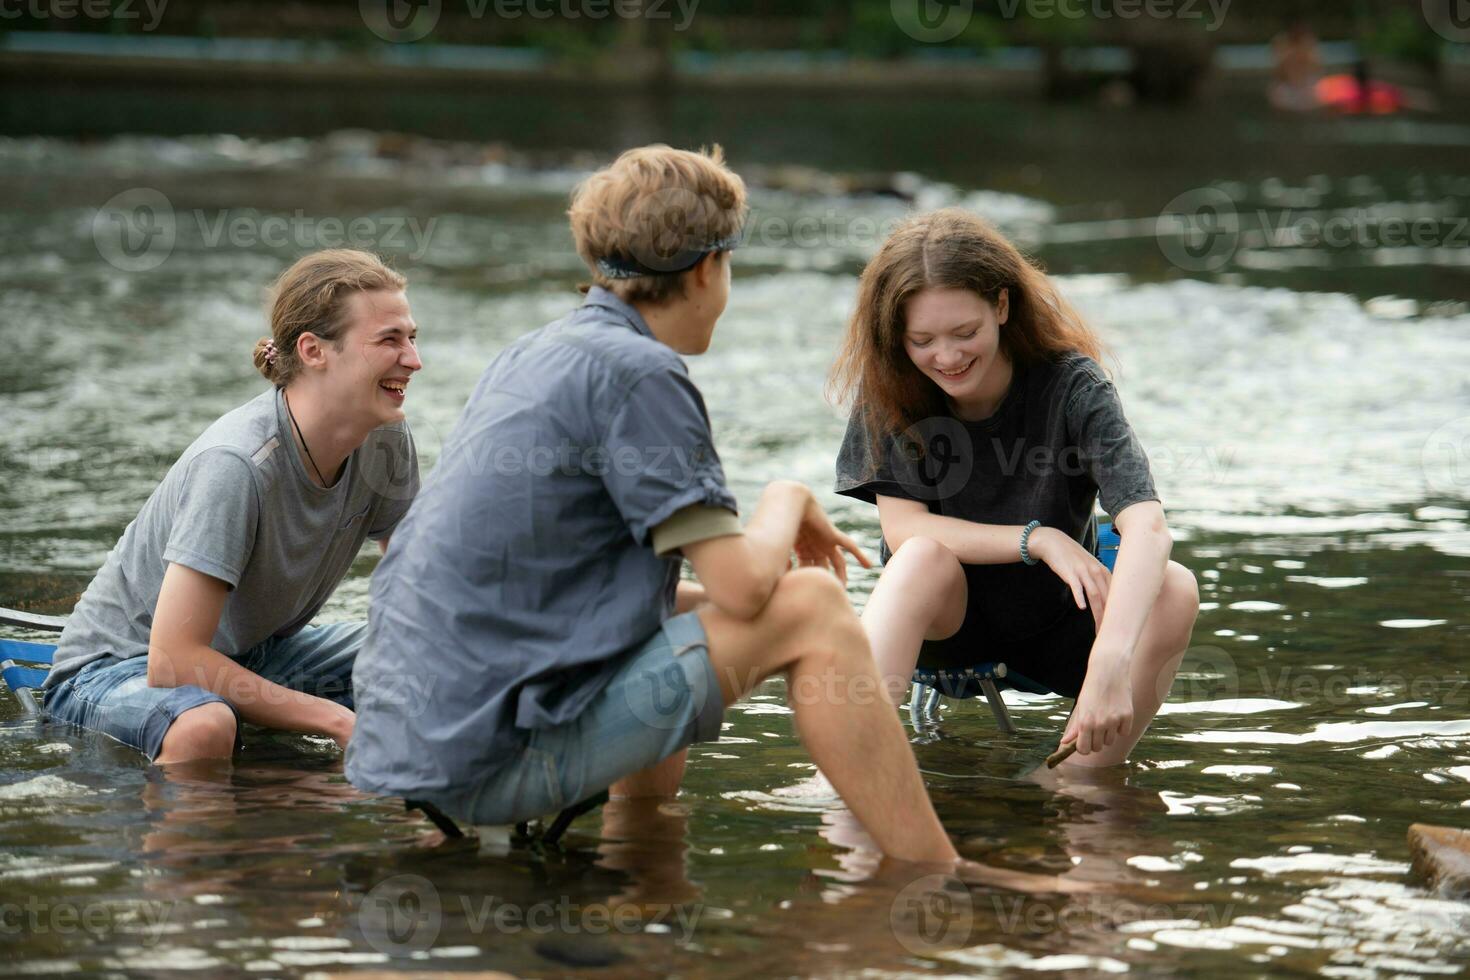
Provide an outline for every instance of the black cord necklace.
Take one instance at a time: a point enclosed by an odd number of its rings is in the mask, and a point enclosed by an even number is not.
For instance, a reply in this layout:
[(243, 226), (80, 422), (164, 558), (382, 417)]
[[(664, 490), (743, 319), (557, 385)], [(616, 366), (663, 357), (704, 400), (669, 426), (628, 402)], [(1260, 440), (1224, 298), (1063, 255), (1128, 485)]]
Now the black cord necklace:
[(324, 476), (313, 458), (303, 433), (291, 410), (288, 399), (283, 389), (282, 396), (290, 419), (305, 452), (323, 487), (329, 486)]

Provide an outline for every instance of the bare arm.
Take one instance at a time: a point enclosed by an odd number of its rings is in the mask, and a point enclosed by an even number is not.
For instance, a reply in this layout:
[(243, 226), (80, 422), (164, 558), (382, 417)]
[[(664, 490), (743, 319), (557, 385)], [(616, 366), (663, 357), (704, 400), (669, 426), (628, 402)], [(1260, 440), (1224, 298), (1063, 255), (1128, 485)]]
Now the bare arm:
[(192, 684), (214, 692), (229, 701), (246, 721), (272, 729), (328, 735), (345, 747), (352, 730), (354, 716), (350, 708), (270, 682), (211, 648), (229, 588), (224, 582), (182, 565), (171, 563), (166, 571), (155, 613), (150, 637), (147, 678), (150, 687), (169, 688)]
[(1023, 526), (982, 524), (964, 519), (931, 514), (923, 502), (880, 495), (876, 497), (884, 539), (894, 552), (910, 537), (926, 537), (945, 545), (962, 563), (979, 565), (1020, 562), (1019, 544)]
[(1156, 501), (1143, 501), (1128, 507), (1115, 517), (1114, 525), (1122, 539), (1111, 579), (1107, 602), (1095, 645), (1096, 651), (1125, 653), (1130, 657), (1143, 631), (1147, 618), (1159, 596), (1172, 548), (1172, 540), (1161, 504)]
[(777, 481), (767, 486), (743, 534), (723, 536), (685, 546), (684, 553), (704, 589), (708, 601), (738, 619), (753, 619), (767, 603), (781, 576), (790, 568), (792, 551), (797, 550), (810, 559), (827, 565), (845, 582), (845, 552), (852, 554), (867, 568), (872, 563), (848, 536), (833, 529), (807, 486), (793, 481)]
[(1172, 545), (1162, 507), (1156, 500), (1136, 503), (1115, 516), (1115, 525), (1122, 538), (1104, 609), (1090, 655), (1085, 679), (1060, 745), (1075, 742), (1083, 755), (1103, 749), (1130, 734), (1135, 721), (1132, 683), (1133, 655), (1148, 616), (1161, 589)]
[(692, 611), (708, 600), (705, 589), (696, 583), (682, 581), (677, 584), (675, 610), (676, 615)]

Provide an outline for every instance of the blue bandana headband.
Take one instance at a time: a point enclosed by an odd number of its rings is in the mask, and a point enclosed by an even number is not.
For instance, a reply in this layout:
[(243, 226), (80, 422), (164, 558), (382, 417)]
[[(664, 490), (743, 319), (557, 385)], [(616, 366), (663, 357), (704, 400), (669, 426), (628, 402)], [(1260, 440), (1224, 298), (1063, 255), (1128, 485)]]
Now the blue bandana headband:
[(738, 234), (712, 242), (700, 248), (678, 252), (660, 264), (665, 268), (652, 268), (635, 258), (626, 256), (614, 256), (596, 259), (597, 270), (608, 279), (619, 280), (650, 276), (678, 274), (693, 268), (709, 254), (734, 250), (739, 245), (741, 236)]

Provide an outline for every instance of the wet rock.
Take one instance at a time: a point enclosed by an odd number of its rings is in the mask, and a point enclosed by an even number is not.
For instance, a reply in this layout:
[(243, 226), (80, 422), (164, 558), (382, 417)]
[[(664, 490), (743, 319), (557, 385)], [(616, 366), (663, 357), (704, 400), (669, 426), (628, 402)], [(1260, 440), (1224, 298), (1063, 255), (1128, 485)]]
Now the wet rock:
[(537, 954), (556, 963), (572, 967), (603, 967), (616, 964), (626, 958), (612, 944), (604, 940), (586, 936), (549, 936), (538, 942), (535, 947)]
[(1415, 871), (1426, 879), (1430, 888), (1446, 897), (1459, 898), (1470, 898), (1470, 830), (1423, 824), (1414, 824), (1409, 828), (1408, 839)]

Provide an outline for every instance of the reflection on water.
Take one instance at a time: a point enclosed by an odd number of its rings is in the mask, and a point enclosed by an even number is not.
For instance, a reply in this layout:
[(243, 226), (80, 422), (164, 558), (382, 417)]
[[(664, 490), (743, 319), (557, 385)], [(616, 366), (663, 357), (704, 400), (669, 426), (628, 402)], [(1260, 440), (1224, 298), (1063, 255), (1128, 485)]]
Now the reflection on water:
[[(419, 818), (351, 790), (329, 743), (256, 733), (235, 763), (162, 773), (100, 738), (22, 722), (12, 705), (0, 706), (0, 889), (7, 972), (504, 970), (511, 973), (948, 974), (1027, 971), (1316, 972), (1345, 977), (1459, 972), (1470, 962), (1466, 907), (1425, 894), (1410, 876), (1404, 834), (1410, 822), (1463, 824), (1470, 809), (1470, 689), (1463, 658), (1470, 544), (1470, 395), (1462, 381), (1470, 315), (1443, 300), (1458, 288), (1435, 255), (1342, 276), (1372, 251), (1333, 253), (1328, 271), (1249, 258), (1276, 248), (1247, 228), (1228, 268), (1186, 279), (1144, 229), (1168, 199), (1192, 186), (1220, 186), (1252, 213), (1417, 203), (1406, 162), (1415, 159), (1444, 216), (1470, 197), (1436, 155), (1380, 136), (1350, 174), (1262, 176), (1254, 167), (1128, 172), (1104, 195), (1053, 177), (1031, 182), (1006, 170), (987, 188), (950, 158), (901, 185), (920, 206), (955, 203), (984, 211), (1039, 249), (1116, 354), (1123, 398), (1149, 450), (1179, 538), (1174, 555), (1198, 573), (1203, 601), (1197, 632), (1172, 694), (1128, 771), (1067, 780), (1038, 767), (1062, 730), (1066, 701), (1009, 694), (1019, 733), (999, 736), (981, 704), (946, 704), (938, 732), (914, 745), (939, 810), (966, 856), (997, 866), (1098, 882), (1100, 894), (1066, 899), (972, 889), (879, 862), (797, 743), (778, 682), (728, 712), (722, 741), (692, 750), (686, 791), (677, 802), (616, 804), (577, 822), (563, 851), (445, 841)], [(204, 425), (259, 390), (247, 353), (262, 331), (261, 288), (330, 218), (365, 218), (379, 236), (399, 227), (427, 374), (407, 406), (428, 464), (484, 364), (510, 339), (566, 310), (578, 272), (559, 213), (580, 163), (535, 172), (496, 162), (386, 163), (347, 140), (209, 138), (78, 144), (0, 141), (11, 182), (0, 194), (0, 283), (8, 297), (0, 385), (7, 425), (0, 432), (0, 602), (60, 600), (81, 587), (172, 460)], [(755, 189), (756, 216), (774, 222), (740, 254), (738, 288), (710, 354), (692, 362), (739, 498), (779, 475), (827, 488), (844, 418), (821, 398), (821, 381), (855, 292), (855, 274), (885, 224), (912, 205), (899, 197), (797, 191), (771, 183)], [(97, 208), (145, 179), (173, 210), (175, 238), (156, 268), (129, 273), (99, 252)], [(330, 620), (364, 616), (371, 559), (366, 553), (326, 611)], [(871, 548), (879, 532), (873, 509), (823, 493), (839, 522)], [(1328, 171), (1331, 127), (1312, 130), (1300, 153)], [(298, 217), (280, 244), (260, 240), (268, 219)], [(855, 572), (853, 596), (863, 602), (875, 577)], [(1259, 143), (1283, 139), (1273, 122), (1255, 130)], [(814, 227), (813, 243), (781, 238)]]

